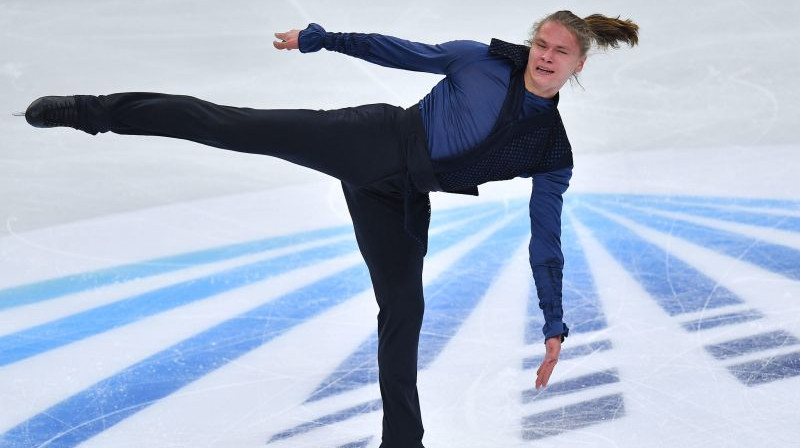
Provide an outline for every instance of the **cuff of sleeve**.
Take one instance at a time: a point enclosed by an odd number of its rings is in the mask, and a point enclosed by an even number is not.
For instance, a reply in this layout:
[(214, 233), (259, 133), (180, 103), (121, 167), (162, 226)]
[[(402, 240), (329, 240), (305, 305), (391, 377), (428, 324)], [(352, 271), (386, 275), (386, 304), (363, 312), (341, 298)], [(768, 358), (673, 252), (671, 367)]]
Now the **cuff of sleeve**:
[(300, 32), (298, 38), (300, 52), (305, 53), (316, 52), (323, 48), (324, 40), (327, 31), (321, 26), (315, 23), (310, 23), (308, 27)]
[(567, 337), (569, 333), (569, 329), (567, 325), (560, 321), (547, 321), (543, 327), (543, 332), (545, 340), (554, 337), (561, 335), (562, 342)]

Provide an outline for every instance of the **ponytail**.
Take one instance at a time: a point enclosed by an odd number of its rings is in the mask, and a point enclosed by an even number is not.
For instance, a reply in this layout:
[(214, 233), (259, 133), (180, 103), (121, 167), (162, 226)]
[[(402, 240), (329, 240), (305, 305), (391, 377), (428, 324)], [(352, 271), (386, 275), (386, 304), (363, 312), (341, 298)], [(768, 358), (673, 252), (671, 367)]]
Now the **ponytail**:
[(593, 14), (583, 19), (591, 31), (593, 40), (597, 46), (604, 49), (609, 48), (618, 48), (621, 41), (632, 47), (638, 44), (638, 25), (629, 19), (624, 20), (620, 20), (619, 15), (615, 18), (610, 18), (600, 14)]

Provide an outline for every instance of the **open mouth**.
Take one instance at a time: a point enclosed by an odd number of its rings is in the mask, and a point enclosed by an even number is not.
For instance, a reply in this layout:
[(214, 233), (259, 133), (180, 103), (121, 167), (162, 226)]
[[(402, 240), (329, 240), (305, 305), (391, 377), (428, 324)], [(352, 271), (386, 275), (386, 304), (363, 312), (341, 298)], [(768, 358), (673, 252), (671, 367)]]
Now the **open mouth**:
[(537, 66), (535, 70), (539, 73), (548, 74), (552, 74), (555, 72), (552, 70), (550, 70), (541, 66)]

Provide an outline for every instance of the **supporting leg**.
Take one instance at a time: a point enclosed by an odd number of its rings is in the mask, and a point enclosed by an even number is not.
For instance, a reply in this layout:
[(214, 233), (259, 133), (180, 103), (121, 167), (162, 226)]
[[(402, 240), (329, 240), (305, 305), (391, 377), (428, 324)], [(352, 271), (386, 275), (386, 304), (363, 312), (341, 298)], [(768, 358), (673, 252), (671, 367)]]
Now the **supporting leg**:
[[(388, 192), (372, 188), (354, 188), (344, 184), (344, 192), (352, 219), (359, 247), (368, 267), (379, 306), (378, 325), (379, 346), (378, 351), (379, 379), (384, 412), (382, 448), (422, 448), (423, 428), (416, 382), (417, 378), (417, 354), (424, 309), (422, 278), (423, 259), (425, 252), (424, 244), (409, 235), (404, 228), (404, 210), (403, 195), (401, 191)], [(427, 195), (420, 195), (419, 201), (427, 201)], [(427, 203), (419, 205), (427, 207)]]

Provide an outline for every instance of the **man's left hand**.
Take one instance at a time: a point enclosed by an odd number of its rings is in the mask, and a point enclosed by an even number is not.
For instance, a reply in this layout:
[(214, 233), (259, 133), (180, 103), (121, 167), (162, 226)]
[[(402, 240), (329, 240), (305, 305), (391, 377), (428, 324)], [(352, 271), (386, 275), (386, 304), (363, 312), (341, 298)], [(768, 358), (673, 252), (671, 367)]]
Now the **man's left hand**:
[(537, 377), (535, 385), (536, 389), (539, 389), (546, 386), (557, 362), (560, 353), (561, 345), (561, 335), (549, 338), (545, 342), (546, 351), (545, 356), (540, 366), (537, 371)]

